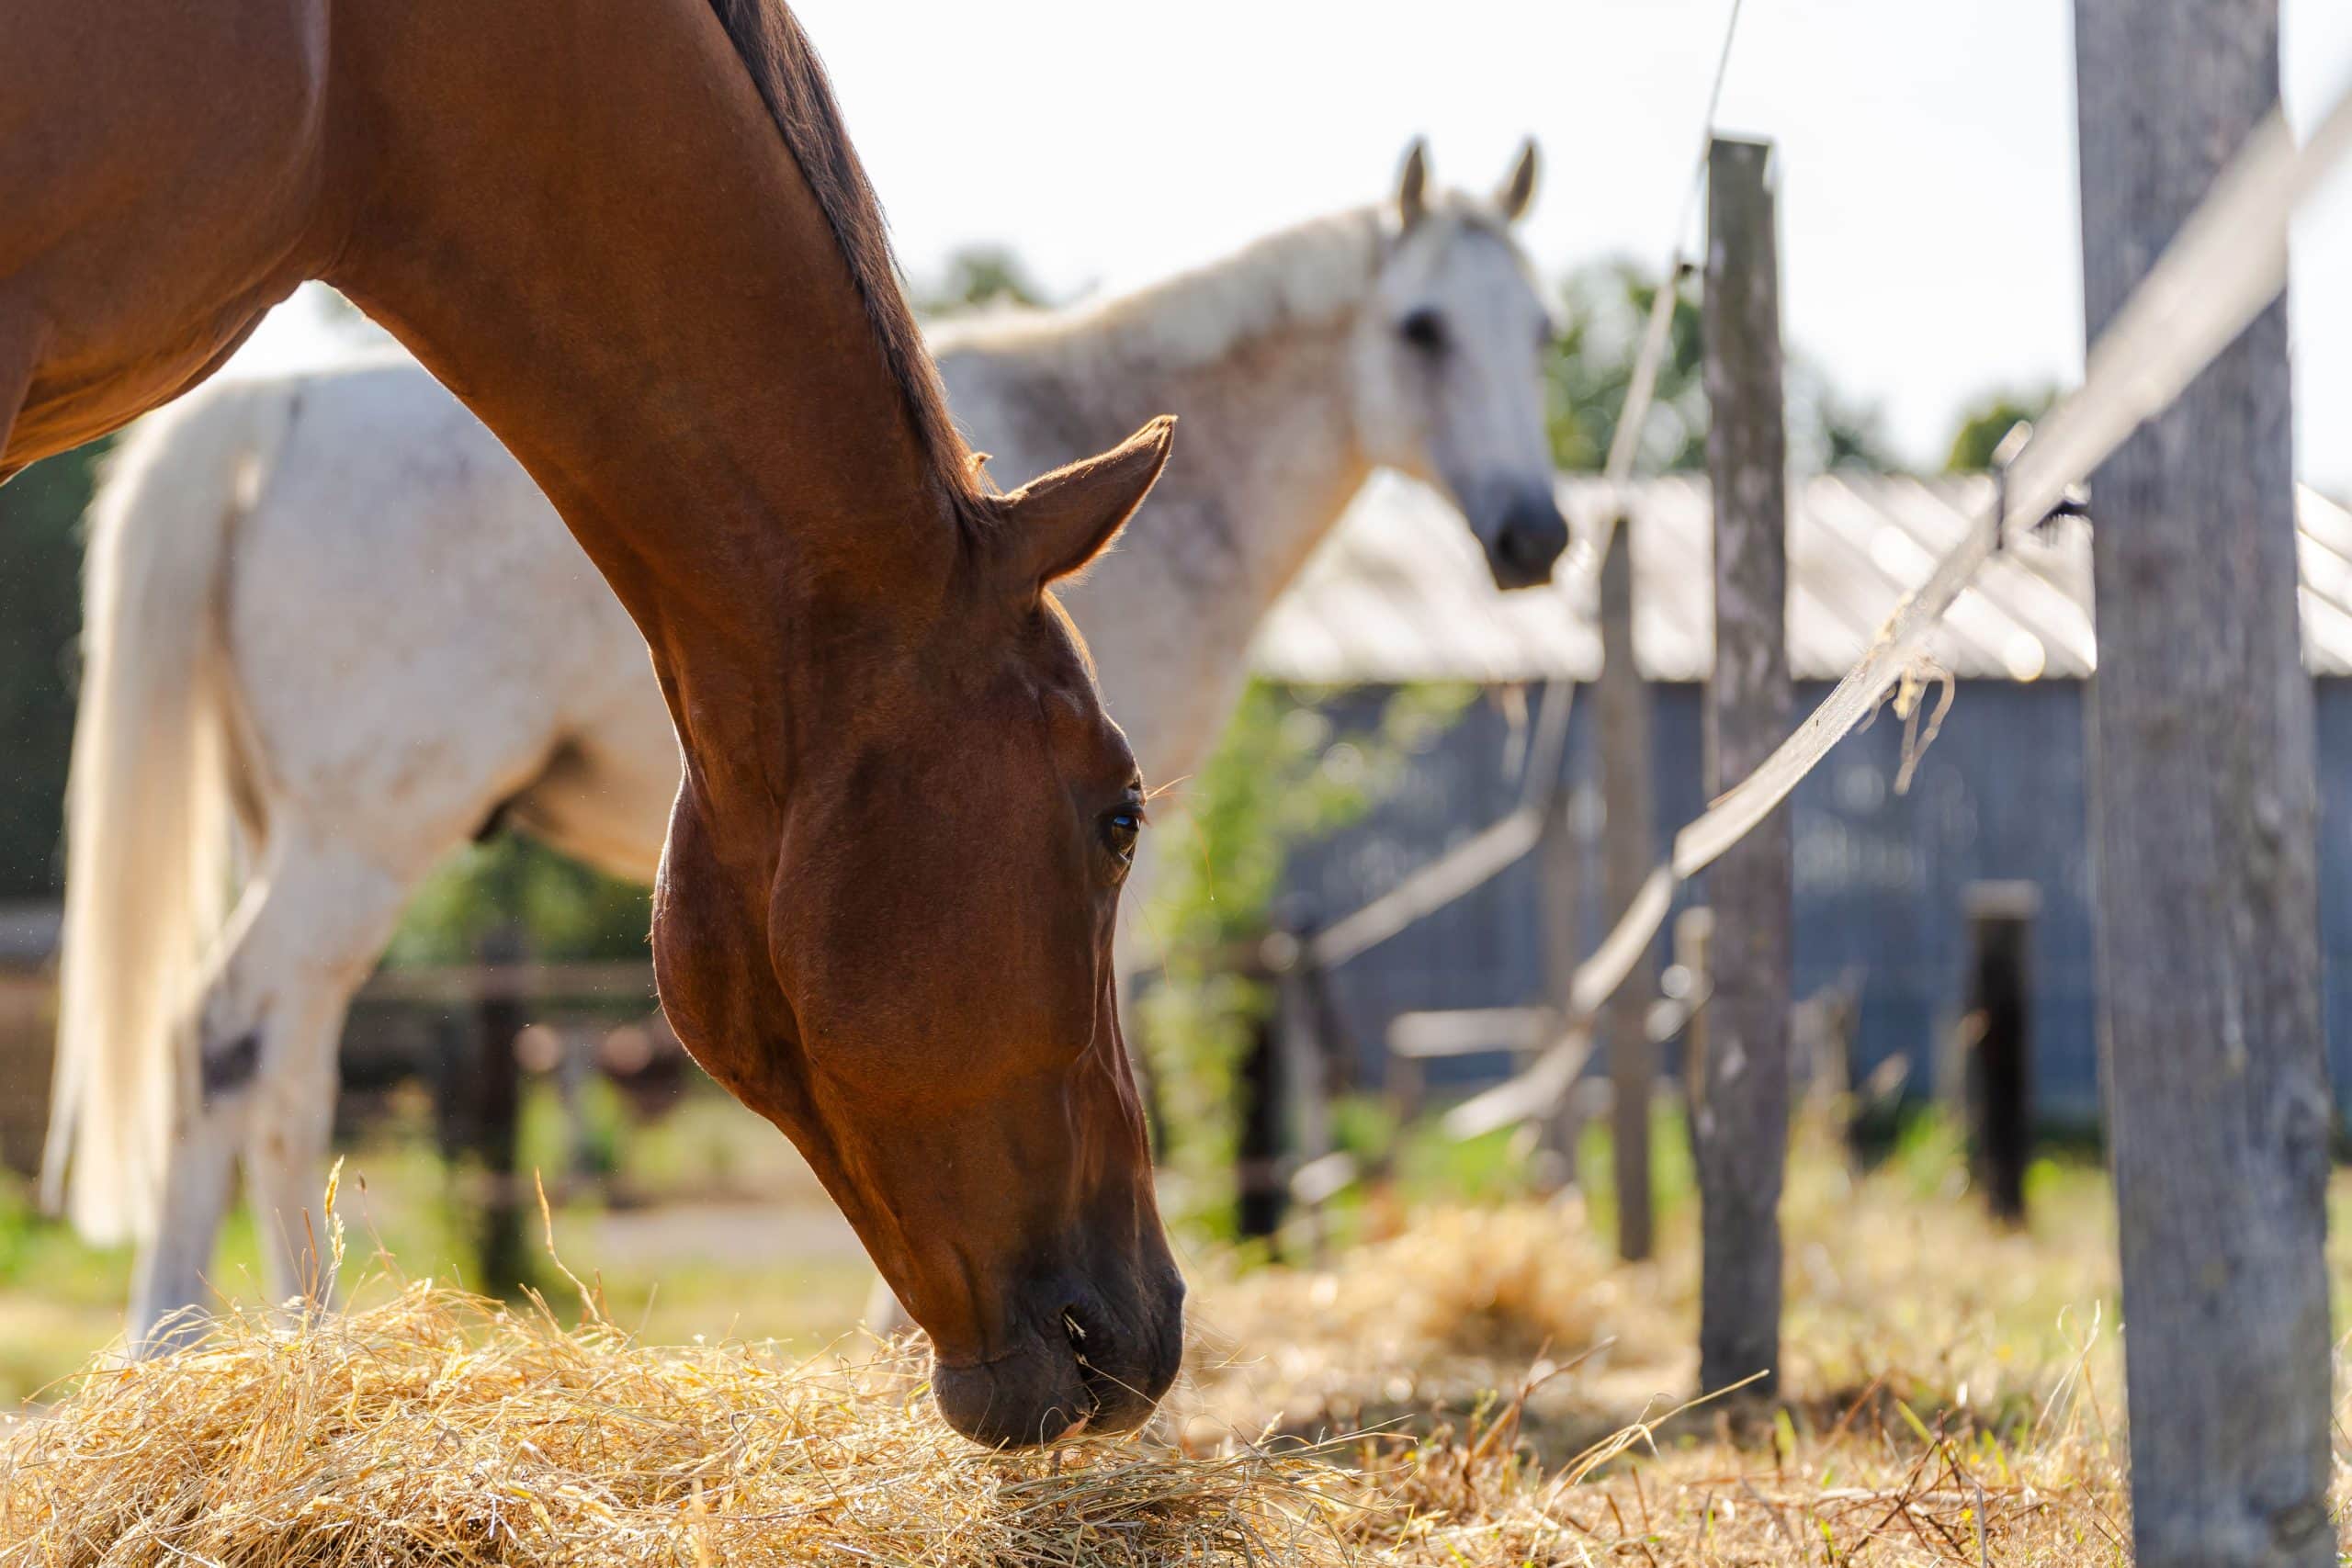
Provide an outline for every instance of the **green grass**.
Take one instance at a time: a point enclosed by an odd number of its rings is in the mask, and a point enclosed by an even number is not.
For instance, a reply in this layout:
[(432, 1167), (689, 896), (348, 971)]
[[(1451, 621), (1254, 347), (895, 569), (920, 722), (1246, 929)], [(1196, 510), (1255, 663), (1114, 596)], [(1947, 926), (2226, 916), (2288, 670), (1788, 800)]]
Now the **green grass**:
[[(616, 1096), (598, 1085), (587, 1111), (590, 1174), (576, 1176), (569, 1122), (553, 1089), (536, 1084), (526, 1097), (519, 1128), (520, 1168), (546, 1173), (557, 1246), (565, 1261), (602, 1288), (614, 1318), (660, 1340), (685, 1341), (699, 1334), (820, 1343), (849, 1329), (864, 1306), (872, 1274), (822, 1195), (783, 1136), (708, 1086), (697, 1083), (673, 1111), (650, 1123), (628, 1126)], [(474, 1261), (481, 1222), (480, 1177), (469, 1168), (448, 1168), (433, 1149), (428, 1107), (415, 1095), (400, 1097), (362, 1142), (340, 1152), (345, 1162), (337, 1207), (348, 1233), (341, 1288), (364, 1301), (380, 1288), (388, 1257), (407, 1277), (430, 1276), (481, 1288)], [(0, 1408), (29, 1399), (119, 1337), (133, 1264), (130, 1248), (95, 1248), (37, 1210), (28, 1183), (0, 1174)], [(263, 1299), (260, 1242), (249, 1213), (240, 1205), (227, 1222), (209, 1280), (223, 1298), (252, 1303)], [(644, 1210), (630, 1234), (665, 1240), (674, 1214), (692, 1214), (709, 1244), (640, 1255), (606, 1236), (631, 1218), (606, 1206), (607, 1187), (636, 1206), (658, 1197), (666, 1207)], [(820, 1247), (789, 1252), (734, 1238), (781, 1206), (808, 1209)], [(560, 1300), (572, 1289), (544, 1248), (539, 1216), (526, 1208), (527, 1284)]]
[[(2064, 1360), (2095, 1314), (2115, 1322), (2114, 1213), (2104, 1170), (2075, 1149), (2037, 1160), (2029, 1176), (2030, 1223), (2022, 1233), (1953, 1219), (1974, 1207), (1957, 1136), (1946, 1122), (1926, 1116), (1907, 1125), (1881, 1166), (1860, 1175), (1812, 1121), (1801, 1127), (1787, 1185), (1789, 1334), (1826, 1384), (1863, 1381), (1896, 1362), (1932, 1379), (1935, 1359), (1962, 1337), (2021, 1367)], [(570, 1128), (553, 1091), (537, 1085), (526, 1103), (523, 1167), (548, 1172), (556, 1244), (565, 1262), (602, 1288), (612, 1316), (657, 1341), (774, 1337), (813, 1348), (847, 1331), (859, 1317), (872, 1277), (862, 1255), (785, 1139), (707, 1085), (652, 1124), (630, 1125), (617, 1100), (601, 1093), (588, 1108), (590, 1158), (574, 1162)], [(92, 1248), (37, 1213), (25, 1185), (0, 1177), (0, 1405), (28, 1399), (118, 1336), (131, 1268), (128, 1250)], [(432, 1150), (423, 1102), (401, 1102), (346, 1158), (340, 1206), (350, 1235), (343, 1284), (365, 1296), (388, 1255), (402, 1272), (474, 1283), (478, 1178), (446, 1168)], [(1342, 1110), (1341, 1141), (1372, 1149), (1395, 1137), (1391, 1179), (1383, 1190), (1351, 1190), (1325, 1216), (1333, 1252), (1393, 1231), (1401, 1215), (1430, 1204), (1510, 1205), (1532, 1194), (1530, 1140), (1506, 1134), (1454, 1144), (1429, 1122), (1396, 1132), (1370, 1101)], [(1651, 1132), (1660, 1271), (1694, 1273), (1698, 1198), (1681, 1117), (1662, 1107)], [(1615, 1232), (1609, 1126), (1589, 1125), (1577, 1149), (1579, 1228), (1604, 1247)], [(231, 1219), (212, 1278), (222, 1293), (249, 1303), (261, 1297), (258, 1238), (242, 1210)], [(2332, 1184), (2330, 1263), (2340, 1328), (2352, 1319), (2352, 1173), (2338, 1172)], [(571, 1289), (542, 1250), (536, 1214), (525, 1214), (531, 1283), (561, 1301)], [(1226, 1256), (1213, 1227), (1187, 1234), (1183, 1251), (1207, 1260)]]

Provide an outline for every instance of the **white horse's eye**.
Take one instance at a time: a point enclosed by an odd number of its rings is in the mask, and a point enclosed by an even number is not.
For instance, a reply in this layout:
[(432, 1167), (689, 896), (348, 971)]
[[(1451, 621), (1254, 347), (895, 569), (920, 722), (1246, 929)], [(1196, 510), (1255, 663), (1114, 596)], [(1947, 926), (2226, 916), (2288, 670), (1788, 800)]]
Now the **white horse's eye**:
[(1422, 308), (1412, 311), (1403, 318), (1398, 326), (1400, 335), (1416, 348), (1434, 353), (1446, 347), (1447, 334), (1443, 317), (1435, 309)]

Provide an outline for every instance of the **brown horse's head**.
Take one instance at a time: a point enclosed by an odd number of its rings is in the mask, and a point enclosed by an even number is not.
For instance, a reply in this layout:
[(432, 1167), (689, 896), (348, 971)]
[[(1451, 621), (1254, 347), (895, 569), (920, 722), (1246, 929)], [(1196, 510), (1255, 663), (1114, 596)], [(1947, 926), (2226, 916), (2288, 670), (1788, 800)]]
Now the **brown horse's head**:
[[(811, 687), (792, 723), (790, 787), (753, 828), (691, 761), (673, 819), (653, 932), (664, 1000), (680, 1035), (715, 1077), (792, 1136), (854, 1223), (887, 1279), (936, 1348), (938, 1403), (959, 1432), (1001, 1446), (1137, 1425), (1170, 1382), (1180, 1359), (1182, 1287), (1157, 1216), (1145, 1126), (1116, 1013), (1111, 954), (1116, 905), (1143, 818), (1142, 784), (1124, 737), (1102, 708), (1082, 642), (1047, 589), (1104, 549), (1165, 463), (1170, 422), (1159, 422), (1116, 451), (989, 502), (983, 526), (966, 534), (938, 601), (875, 632), (864, 622), (810, 628), (841, 676)], [(759, 906), (730, 908), (707, 896), (722, 886)]]

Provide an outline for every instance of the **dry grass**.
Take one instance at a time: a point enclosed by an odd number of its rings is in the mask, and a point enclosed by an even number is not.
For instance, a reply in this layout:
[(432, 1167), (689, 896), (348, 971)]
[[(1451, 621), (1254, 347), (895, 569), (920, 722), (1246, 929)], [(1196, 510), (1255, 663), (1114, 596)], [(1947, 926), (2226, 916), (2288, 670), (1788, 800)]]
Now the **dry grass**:
[(228, 1319), (202, 1348), (162, 1360), (95, 1370), (50, 1414), (7, 1434), (0, 1496), (0, 1561), (47, 1563), (322, 1564), (842, 1562), (1102, 1564), (1287, 1556), (1299, 1538), (1327, 1533), (1331, 1505), (1310, 1485), (1321, 1473), (1306, 1461), (1240, 1455), (1202, 1462), (1136, 1447), (1076, 1449), (1056, 1460), (990, 1456), (951, 1434), (931, 1411), (903, 1353), (857, 1365), (783, 1362), (744, 1348), (640, 1348), (593, 1322), (579, 1330), (422, 1282), (373, 1308), (282, 1328), (252, 1313)]
[(861, 1364), (783, 1362), (742, 1347), (651, 1349), (594, 1323), (568, 1329), (547, 1312), (516, 1312), (426, 1282), (367, 1310), (286, 1325), (252, 1313), (227, 1319), (199, 1349), (159, 1361), (93, 1368), (51, 1412), (0, 1435), (0, 1561), (11, 1564), (372, 1564), (835, 1562), (1011, 1565), (1186, 1563), (1561, 1564), (1599, 1560), (1806, 1562), (1872, 1550), (1876, 1562), (2110, 1562), (2122, 1531), (2113, 1449), (2076, 1401), (2032, 1442), (1894, 1425), (1860, 1411), (1839, 1430), (1803, 1439), (1783, 1421), (1751, 1447), (1672, 1445), (1642, 1466), (1600, 1472), (1606, 1461), (1649, 1447), (1639, 1429), (1548, 1472), (1519, 1444), (1519, 1404), (1419, 1438), (1362, 1438), (1339, 1448), (1083, 1444), (1044, 1455), (988, 1455), (957, 1439), (933, 1415), (904, 1348)]
[(903, 1348), (860, 1365), (782, 1362), (741, 1347), (660, 1349), (420, 1282), (368, 1310), (285, 1325), (251, 1313), (225, 1320), (203, 1348), (162, 1361), (94, 1368), (53, 1411), (0, 1434), (0, 1563), (247, 1565), (733, 1562), (1045, 1565), (1173, 1563), (1435, 1564), (1829, 1561), (2087, 1562), (2115, 1561), (2123, 1531), (2114, 1449), (2076, 1396), (2029, 1441), (1894, 1423), (1860, 1409), (1838, 1430), (1803, 1438), (1782, 1419), (1747, 1447), (1672, 1443), (1639, 1466), (1601, 1466), (1651, 1442), (1638, 1428), (1549, 1472), (1519, 1444), (1520, 1404), (1417, 1438), (1361, 1438), (1336, 1449), (1085, 1444), (1042, 1455), (988, 1455), (953, 1437), (932, 1413)]
[[(1177, 1407), (1204, 1430), (1270, 1426), (1310, 1436), (1471, 1410), (1534, 1372), (1524, 1430), (1554, 1462), (1675, 1405), (1694, 1387), (1699, 1276), (1694, 1212), (1668, 1215), (1655, 1261), (1631, 1267), (1616, 1260), (1611, 1235), (1572, 1197), (1563, 1203), (1374, 1213), (1369, 1239), (1320, 1268), (1237, 1269), (1213, 1259), (1203, 1266), (1193, 1314), (1205, 1344)], [(1825, 1430), (1863, 1393), (1976, 1428), (2007, 1430), (2039, 1410), (2063, 1378), (2120, 1382), (2115, 1337), (2096, 1332), (2115, 1292), (2111, 1207), (2096, 1172), (2053, 1172), (2030, 1232), (1992, 1224), (1972, 1200), (1939, 1186), (1951, 1166), (1939, 1151), (1858, 1179), (1811, 1125), (1802, 1129), (1783, 1209), (1789, 1283), (1782, 1386), (1799, 1418)]]
[[(2092, 1339), (2040, 1372), (2036, 1397), (1958, 1398), (1916, 1407), (1905, 1394), (1935, 1384), (1884, 1370), (1837, 1400), (1815, 1379), (1863, 1347), (1839, 1331), (1887, 1316), (1886, 1291), (1935, 1293), (1923, 1269), (2007, 1264), (2006, 1240), (1892, 1190), (1827, 1182), (1792, 1193), (1791, 1250), (1820, 1249), (1800, 1320), (1836, 1354), (1791, 1359), (1792, 1404), (1676, 1410), (1660, 1390), (1685, 1386), (1690, 1278), (1682, 1264), (1617, 1268), (1572, 1207), (1432, 1212), (1329, 1269), (1212, 1276), (1200, 1293), (1204, 1314), (1238, 1343), (1206, 1363), (1157, 1437), (1017, 1456), (980, 1452), (950, 1433), (932, 1412), (910, 1347), (800, 1360), (741, 1346), (647, 1347), (609, 1325), (586, 1291), (580, 1324), (414, 1282), (358, 1311), (290, 1323), (251, 1310), (228, 1316), (197, 1349), (159, 1362), (92, 1364), (44, 1416), (0, 1427), (0, 1567), (576, 1564), (852, 1563), (1068, 1568), (1156, 1563), (1476, 1568), (1604, 1562), (2113, 1563), (2126, 1555), (2120, 1439), (2098, 1392), (2106, 1348)], [(1269, 1390), (1331, 1419), (1350, 1402), (1421, 1412), (1410, 1429), (1309, 1443), (1259, 1439), (1261, 1423), (1304, 1426)], [(1945, 1321), (1978, 1332), (1966, 1291), (1945, 1280)], [(1975, 1367), (1974, 1351), (1948, 1348), (1936, 1371)]]

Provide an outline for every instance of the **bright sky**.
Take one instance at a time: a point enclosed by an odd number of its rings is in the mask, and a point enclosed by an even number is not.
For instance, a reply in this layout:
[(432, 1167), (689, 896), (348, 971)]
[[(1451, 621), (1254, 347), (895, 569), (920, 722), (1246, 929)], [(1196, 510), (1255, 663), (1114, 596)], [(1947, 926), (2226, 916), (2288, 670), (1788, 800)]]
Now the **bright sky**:
[[(797, 9), (823, 52), (910, 269), (920, 276), (969, 242), (1009, 243), (1056, 293), (1128, 288), (1227, 251), (1274, 227), (1383, 194), (1410, 137), (1429, 134), (1440, 179), (1483, 187), (1500, 178), (1519, 137), (1536, 134), (1551, 160), (1526, 241), (1547, 271), (1614, 252), (1661, 257), (1685, 192), (1728, 0), (1200, 0), (1178, 6), (1037, 0), (909, 7), (864, 0), (797, 0)], [(1788, 341), (1821, 362), (1846, 390), (1880, 402), (1905, 456), (1937, 461), (1961, 404), (1991, 385), (2074, 379), (2082, 367), (2079, 243), (2075, 205), (2071, 8), (2061, 0), (1747, 0), (1719, 119), (1724, 130), (1772, 137), (1781, 148), (1784, 296)], [(2352, 489), (2352, 174), (2341, 170), (2296, 231), (2294, 304), (2302, 471), (2339, 493)], [(2336, 0), (2284, 0), (2289, 109), (2306, 129), (2352, 76), (2352, 6)], [(273, 321), (256, 358), (301, 356), (316, 328)]]

